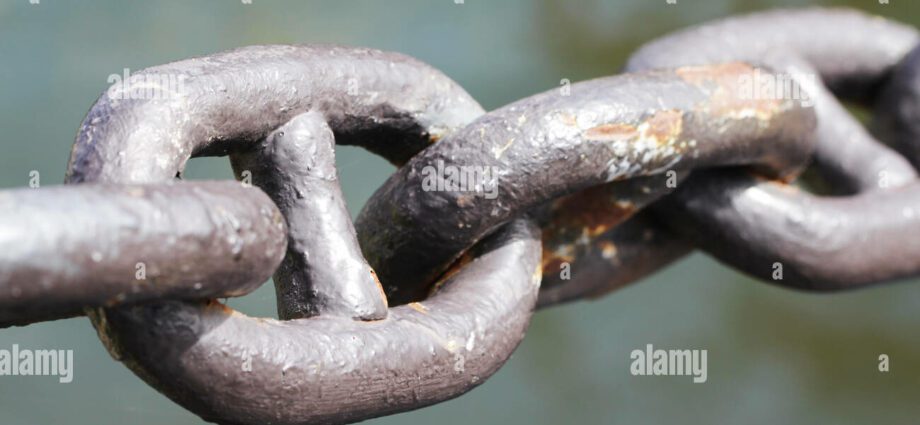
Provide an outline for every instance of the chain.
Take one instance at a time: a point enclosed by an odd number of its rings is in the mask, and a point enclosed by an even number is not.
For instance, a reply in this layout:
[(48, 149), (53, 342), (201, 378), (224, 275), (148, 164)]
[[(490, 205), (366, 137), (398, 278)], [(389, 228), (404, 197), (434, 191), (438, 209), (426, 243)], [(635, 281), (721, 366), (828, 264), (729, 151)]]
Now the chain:
[[(920, 119), (920, 38), (913, 28), (848, 10), (807, 9), (770, 12), (726, 19), (676, 33), (646, 44), (629, 59), (623, 74), (578, 83), (523, 99), (487, 113), (459, 85), (428, 65), (400, 54), (336, 46), (256, 46), (146, 69), (139, 76), (182, 75), (180, 96), (139, 100), (110, 89), (98, 99), (79, 128), (63, 187), (0, 191), (0, 327), (88, 314), (109, 352), (157, 390), (208, 421), (230, 424), (293, 424), (350, 422), (427, 406), (464, 394), (497, 371), (521, 341), (535, 308), (602, 294), (644, 277), (697, 247), (756, 278), (791, 288), (825, 291), (869, 286), (919, 274), (920, 243), (910, 230), (920, 227)], [(400, 167), (368, 201), (354, 224), (349, 220), (334, 164), (334, 144), (359, 145)], [(214, 300), (249, 293), (274, 273), (280, 320), (248, 317)], [(227, 156), (242, 183), (177, 181), (191, 157)], [(850, 115), (837, 99), (874, 108), (872, 135)], [(792, 183), (802, 179), (821, 189), (813, 194)]]

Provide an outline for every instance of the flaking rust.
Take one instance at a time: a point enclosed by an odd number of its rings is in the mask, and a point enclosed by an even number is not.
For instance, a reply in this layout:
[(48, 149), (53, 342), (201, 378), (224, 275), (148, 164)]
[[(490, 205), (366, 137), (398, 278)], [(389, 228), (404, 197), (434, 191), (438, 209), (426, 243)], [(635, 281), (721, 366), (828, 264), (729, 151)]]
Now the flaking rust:
[[(59, 318), (87, 311), (108, 351), (150, 385), (206, 420), (228, 424), (301, 424), (350, 422), (422, 407), (461, 395), (497, 371), (522, 339), (534, 308), (599, 295), (641, 278), (698, 247), (756, 276), (777, 260), (786, 267), (782, 285), (811, 290), (848, 289), (918, 274), (920, 245), (911, 232), (920, 226), (920, 182), (908, 160), (867, 134), (826, 89), (854, 101), (881, 98), (879, 126), (907, 156), (920, 151), (915, 105), (920, 92), (920, 39), (914, 29), (852, 11), (812, 9), (756, 14), (715, 22), (654, 41), (630, 58), (626, 74), (574, 84), (568, 94), (553, 89), (486, 114), (458, 85), (432, 68), (405, 56), (372, 50), (332, 46), (257, 46), (143, 70), (188, 75), (186, 102), (119, 101), (105, 93), (88, 113), (74, 144), (66, 181), (97, 183), (64, 188), (0, 191), (0, 234), (15, 234), (0, 251), (0, 326)], [(359, 254), (335, 178), (332, 142), (362, 146), (402, 167), (374, 196), (359, 217), (364, 254), (379, 271), (394, 308), (380, 302), (384, 286)], [(281, 307), (295, 307), (281, 319), (249, 317), (213, 299), (253, 291), (276, 267), (288, 246), (288, 258), (317, 259), (324, 250), (353, 261), (337, 270), (329, 257), (316, 264), (282, 262)], [(192, 155), (231, 155), (237, 174), (270, 164), (252, 175), (277, 203), (258, 190), (229, 182), (172, 183)], [(493, 170), (502, 178), (492, 198), (464, 189), (423, 189), (419, 171), (432, 164)], [(775, 78), (794, 70), (818, 73), (825, 82), (809, 88), (807, 100), (760, 93), (757, 78)], [(814, 155), (819, 170), (839, 192), (858, 194), (824, 199), (786, 185)], [(145, 283), (130, 280), (138, 256), (150, 262)], [(54, 214), (71, 207), (67, 224)], [(853, 28), (842, 43), (839, 28)], [(569, 262), (571, 279), (558, 273)], [(360, 93), (345, 93), (357, 80)], [(154, 224), (137, 231), (137, 221)]]
[(707, 101), (700, 103), (697, 108), (710, 116), (715, 123), (720, 119), (734, 119), (753, 118), (762, 122), (766, 122), (783, 110), (793, 101), (762, 95), (756, 83), (758, 75), (770, 76), (760, 69), (746, 63), (734, 62), (710, 66), (696, 66), (676, 68), (675, 73), (686, 81), (708, 92), (710, 95)]
[[(602, 186), (596, 186), (556, 200), (551, 204), (552, 220), (542, 226), (543, 254), (543, 274), (558, 274), (564, 264), (570, 264), (588, 248), (599, 235), (603, 234), (625, 221), (637, 211), (636, 206), (631, 200), (613, 196)], [(615, 253), (615, 246), (610, 241), (602, 249), (609, 253)], [(607, 255), (612, 258), (612, 254)]]
[[(714, 116), (752, 118), (760, 125), (798, 105), (813, 108), (817, 117), (814, 168), (842, 196), (828, 198), (790, 189), (785, 185), (795, 174), (764, 176), (738, 171), (696, 173), (671, 196), (651, 208), (657, 216), (676, 231), (716, 257), (767, 282), (799, 289), (828, 290), (855, 288), (916, 275), (920, 247), (897, 234), (917, 227), (914, 216), (902, 214), (920, 188), (916, 170), (901, 156), (868, 133), (847, 111), (834, 95), (877, 109), (874, 116), (882, 133), (903, 152), (911, 152), (919, 138), (903, 138), (911, 122), (918, 122), (916, 111), (895, 108), (899, 98), (908, 103), (916, 98), (918, 79), (907, 85), (912, 67), (917, 68), (919, 35), (914, 28), (852, 10), (817, 8), (793, 11), (759, 13), (716, 21), (668, 35), (643, 46), (629, 60), (625, 70), (632, 72), (663, 67), (678, 67), (677, 73), (697, 85), (718, 87), (702, 109), (711, 111)], [(723, 64), (715, 75), (692, 64), (754, 60), (782, 71), (780, 80), (736, 64)], [(803, 90), (788, 90), (783, 83), (790, 79), (816, 82)], [(839, 28), (855, 28), (863, 34), (850, 33), (846, 42), (841, 40)], [(773, 264), (783, 264), (784, 279), (773, 278)], [(727, 95), (735, 84), (744, 98)], [(778, 24), (785, 28), (781, 37), (776, 34)], [(741, 71), (741, 78), (722, 78)]]
[[(632, 203), (638, 209), (669, 192), (671, 188), (638, 183), (637, 179), (673, 171), (688, 172), (694, 168), (724, 165), (758, 165), (779, 175), (797, 170), (813, 150), (808, 131), (815, 121), (811, 111), (791, 104), (773, 113), (750, 117), (745, 111), (755, 105), (768, 112), (774, 105), (770, 102), (728, 102), (724, 90), (737, 90), (737, 85), (728, 83), (748, 70), (760, 70), (768, 75), (771, 71), (742, 64), (689, 71), (662, 70), (625, 76), (604, 78), (573, 84), (571, 96), (563, 96), (556, 90), (536, 95), (493, 111), (414, 157), (377, 191), (362, 211), (356, 224), (361, 242), (369, 261), (385, 280), (391, 302), (398, 304), (424, 298), (430, 285), (468, 247), (502, 222), (538, 207), (555, 198), (608, 182), (616, 182), (604, 190), (635, 194), (635, 199), (621, 198), (595, 217), (617, 213), (611, 209)], [(497, 197), (492, 199), (449, 191), (423, 191), (418, 170), (443, 164), (447, 167), (491, 166), (501, 170)], [(571, 249), (580, 239), (597, 240), (597, 230), (586, 235), (579, 229), (563, 233), (568, 240), (547, 248), (549, 267), (578, 253)], [(609, 227), (606, 218), (585, 219), (585, 226), (601, 230)], [(445, 203), (455, 204), (458, 196), (464, 196), (462, 209), (441, 209)], [(563, 217), (555, 229), (568, 228)], [(538, 119), (520, 119), (522, 111)], [(751, 127), (751, 118), (766, 120)], [(412, 257), (413, 262), (399, 262), (394, 259)], [(500, 158), (488, 153), (502, 151)], [(474, 145), (466, 142), (472, 138), (479, 141)]]

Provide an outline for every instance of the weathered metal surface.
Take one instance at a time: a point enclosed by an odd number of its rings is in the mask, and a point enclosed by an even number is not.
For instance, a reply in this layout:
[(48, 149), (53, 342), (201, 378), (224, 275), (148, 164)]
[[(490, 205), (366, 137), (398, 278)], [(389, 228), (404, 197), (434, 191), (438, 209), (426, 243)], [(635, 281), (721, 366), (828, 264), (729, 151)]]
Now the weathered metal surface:
[(185, 60), (145, 69), (135, 75), (182, 76), (181, 90), (166, 95), (164, 99), (113, 99), (108, 91), (99, 98), (80, 127), (70, 159), (68, 182), (113, 181), (129, 182), (160, 181), (164, 175), (173, 176), (180, 173), (189, 157), (220, 155), (248, 149), (295, 116), (310, 111), (322, 114), (335, 134), (337, 143), (362, 146), (399, 165), (416, 152), (480, 115), (483, 110), (462, 88), (438, 71), (405, 55), (368, 49), (333, 46), (279, 46), (246, 47), (205, 57)]
[(80, 315), (87, 308), (161, 299), (200, 299), (245, 295), (266, 281), (283, 256), (285, 244), (285, 226), (279, 211), (259, 189), (245, 188), (235, 182), (198, 182), (193, 184), (101, 185), (0, 191), (0, 327)]
[[(388, 138), (359, 141), (364, 147), (387, 152), (391, 160), (416, 148), (419, 137), (430, 141), (449, 133), (461, 120), (479, 112), (478, 106), (446, 77), (402, 56), (358, 49), (269, 47), (248, 49), (154, 68), (145, 72), (174, 72), (197, 76), (186, 84), (200, 101), (122, 103), (103, 96), (90, 112), (74, 147), (68, 178), (70, 182), (167, 180), (181, 172), (189, 155), (230, 153), (238, 176), (248, 171), (254, 183), (265, 187), (289, 223), (289, 250), (279, 276), (279, 306), (283, 318), (316, 316), (283, 322), (247, 317), (215, 302), (162, 301), (92, 312), (94, 322), (110, 352), (151, 385), (205, 419), (222, 423), (273, 424), (327, 423), (352, 421), (419, 407), (457, 396), (482, 382), (503, 364), (522, 338), (535, 303), (540, 281), (538, 233), (532, 223), (518, 222), (468, 259), (430, 300), (387, 312), (371, 271), (360, 258), (335, 175), (332, 142), (361, 133), (367, 135), (388, 132)], [(346, 77), (358, 73), (357, 84), (375, 90), (374, 96), (346, 98)], [(291, 95), (290, 84), (306, 83), (302, 97)], [(387, 116), (398, 115), (399, 128), (394, 130)], [(227, 88), (227, 94), (213, 95), (214, 85)], [(265, 124), (291, 118), (274, 129)], [(251, 105), (271, 105), (254, 111)]]
[[(757, 14), (714, 22), (651, 42), (630, 59), (626, 75), (587, 81), (531, 97), (484, 115), (480, 106), (449, 78), (412, 58), (380, 51), (331, 46), (257, 46), (147, 69), (139, 74), (183, 82), (177, 88), (129, 82), (100, 96), (78, 132), (66, 178), (71, 187), (0, 192), (0, 327), (70, 316), (87, 310), (108, 350), (149, 384), (207, 420), (229, 424), (292, 424), (349, 422), (421, 407), (460, 395), (484, 381), (504, 363), (521, 340), (534, 308), (601, 294), (641, 278), (698, 246), (747, 273), (790, 287), (813, 290), (854, 288), (914, 275), (920, 270), (920, 243), (912, 236), (920, 221), (920, 185), (915, 167), (920, 161), (920, 39), (914, 29), (848, 10), (811, 9)], [(343, 201), (334, 166), (334, 143), (360, 145), (402, 167), (376, 194), (361, 213), (357, 238)], [(247, 317), (209, 298), (242, 295), (275, 271), (280, 320)], [(172, 182), (192, 156), (229, 155), (237, 177), (268, 192), (236, 183)], [(827, 86), (802, 84), (809, 98), (753, 96), (743, 80), (819, 75)], [(834, 197), (819, 197), (787, 185), (813, 157)], [(875, 128), (896, 150), (879, 143), (850, 116), (833, 95), (876, 108)], [(402, 305), (391, 309), (362, 251), (380, 273), (390, 301)], [(480, 180), (454, 181), (468, 166)], [(138, 88), (154, 97), (119, 96)]]
[[(458, 85), (438, 71), (408, 56), (368, 49), (327, 46), (255, 46), (145, 69), (138, 75), (165, 75), (182, 77), (181, 90), (152, 98), (125, 100), (110, 90), (103, 94), (88, 113), (75, 140), (67, 175), (67, 182), (158, 182), (181, 174), (189, 157), (248, 153), (263, 148), (270, 133), (299, 114), (312, 113), (333, 131), (336, 143), (360, 145), (397, 163), (482, 113), (481, 107)], [(367, 318), (383, 317), (376, 286), (353, 257), (350, 264), (327, 263), (294, 257), (304, 248), (303, 227), (319, 221), (319, 217), (297, 218), (291, 231), (295, 238), (277, 284), (281, 317), (297, 317), (321, 312)], [(257, 181), (291, 179), (303, 166), (295, 161), (287, 161), (288, 167), (261, 174)], [(284, 212), (298, 213), (295, 189), (272, 194)], [(329, 250), (349, 237), (344, 234), (337, 238), (327, 234), (312, 239), (315, 249)], [(312, 278), (290, 274), (288, 265), (308, 260)], [(353, 273), (343, 277), (361, 279), (335, 285), (322, 279), (348, 270)], [(323, 219), (338, 223), (338, 229), (346, 230), (334, 211), (323, 211)], [(315, 253), (321, 260), (338, 256), (339, 252)], [(315, 153), (301, 152), (299, 160)]]
[[(906, 159), (871, 136), (820, 82), (832, 88), (838, 95), (859, 102), (874, 99), (879, 86), (895, 84), (888, 94), (910, 86), (911, 58), (900, 69), (899, 78), (889, 82), (894, 69), (919, 39), (915, 29), (852, 11), (815, 9), (802, 11), (772, 12), (725, 20), (679, 32), (648, 44), (631, 57), (626, 69), (632, 71), (658, 67), (757, 58), (797, 79), (811, 75), (821, 79), (807, 89), (818, 116), (816, 167), (842, 194), (861, 192), (851, 197), (824, 199), (768, 181), (760, 181), (734, 173), (713, 173), (689, 179), (672, 199), (652, 207), (664, 223), (680, 228), (693, 242), (719, 258), (755, 276), (780, 285), (819, 290), (850, 288), (920, 274), (920, 255), (911, 236), (919, 206), (917, 174)], [(900, 104), (900, 123), (916, 122), (920, 113)], [(906, 151), (920, 140), (901, 137), (899, 145)], [(783, 279), (774, 278), (777, 263), (783, 267)], [(903, 134), (909, 125), (892, 123)], [(894, 106), (875, 115), (887, 116)], [(842, 35), (838, 28), (855, 28)], [(707, 46), (702, 49), (689, 49), (693, 46)]]
[(525, 222), (517, 222), (475, 251), (470, 262), (451, 277), (428, 300), (390, 309), (387, 319), (367, 322), (329, 316), (283, 321), (247, 317), (218, 303), (159, 302), (137, 307), (100, 311), (94, 318), (112, 353), (154, 387), (204, 419), (225, 424), (298, 424), (351, 422), (426, 406), (457, 396), (482, 383), (505, 362), (524, 335), (536, 301), (540, 278), (540, 246), (538, 229)]
[[(741, 62), (708, 67), (690, 67), (610, 77), (573, 84), (569, 95), (556, 90), (530, 97), (489, 113), (416, 156), (394, 174), (369, 200), (356, 222), (360, 241), (369, 263), (377, 270), (391, 303), (403, 303), (423, 298), (429, 285), (465, 249), (499, 225), (552, 199), (612, 180), (626, 186), (643, 184), (627, 179), (671, 171), (681, 174), (698, 167), (751, 164), (778, 177), (795, 173), (812, 153), (811, 131), (815, 122), (811, 111), (792, 102), (768, 100), (744, 99), (737, 97), (739, 77), (756, 69)], [(428, 190), (424, 186), (430, 170), (466, 167), (494, 169), (497, 176), (497, 197), (474, 191)], [(648, 188), (654, 197), (666, 194), (669, 187)]]
[(288, 220), (288, 251), (284, 261), (275, 273), (280, 318), (289, 319), (328, 314), (367, 320), (386, 318), (387, 305), (385, 297), (373, 271), (363, 258), (355, 236), (355, 231), (339, 185), (335, 165), (333, 135), (322, 114), (310, 112), (298, 116), (272, 133), (252, 151), (237, 153), (230, 157), (237, 174), (249, 173), (254, 183), (268, 193)]
[(787, 185), (768, 181), (736, 171), (697, 172), (671, 196), (652, 208), (695, 245), (742, 271), (771, 283), (800, 289), (825, 291), (854, 288), (916, 275), (920, 272), (920, 242), (914, 233), (920, 226), (920, 184), (912, 184), (886, 190), (870, 191), (847, 197), (818, 197)]
[[(878, 187), (879, 173), (884, 170), (894, 175), (915, 174), (908, 162), (894, 152), (873, 151), (871, 156), (863, 148), (875, 140), (853, 119), (825, 87), (829, 87), (835, 94), (847, 99), (862, 101), (873, 98), (877, 88), (890, 74), (895, 65), (920, 41), (916, 30), (904, 25), (852, 10), (815, 8), (800, 10), (781, 10), (728, 18), (677, 32), (646, 44), (630, 57), (624, 71), (632, 72), (650, 69), (736, 61), (746, 61), (768, 65), (796, 79), (814, 72), (821, 80), (807, 87), (818, 115), (816, 162), (828, 178), (854, 191)], [(851, 173), (855, 169), (868, 169), (876, 172)]]
[[(678, 259), (692, 250), (693, 246), (685, 239), (675, 236), (671, 230), (659, 222), (647, 211), (643, 211), (605, 233), (595, 243), (577, 239), (574, 243), (566, 239), (554, 243), (552, 238), (559, 234), (551, 228), (543, 231), (544, 255), (543, 270), (544, 275), (537, 306), (541, 308), (572, 301), (599, 297), (628, 284), (633, 283)], [(548, 251), (547, 246), (555, 246), (567, 251), (571, 249), (570, 258), (562, 257), (563, 253)], [(565, 258), (566, 267), (560, 257)]]

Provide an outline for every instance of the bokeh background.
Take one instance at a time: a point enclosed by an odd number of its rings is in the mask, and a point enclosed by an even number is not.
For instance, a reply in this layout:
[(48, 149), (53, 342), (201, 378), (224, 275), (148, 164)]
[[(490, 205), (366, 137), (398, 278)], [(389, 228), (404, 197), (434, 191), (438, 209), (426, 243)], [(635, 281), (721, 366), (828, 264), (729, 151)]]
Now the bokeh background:
[[(904, 283), (833, 295), (815, 295), (784, 290), (751, 280), (698, 253), (640, 282), (601, 299), (539, 311), (522, 346), (504, 368), (482, 386), (461, 398), (424, 409), (371, 421), (375, 424), (587, 424), (722, 423), (769, 424), (818, 423), (917, 423), (920, 408), (920, 284)], [(920, 4), (912, 0), (871, 1), (687, 0), (611, 0), (607, 1), (521, 0), (338, 1), (219, 0), (127, 1), (0, 0), (0, 187), (26, 186), (31, 170), (39, 170), (43, 186), (61, 183), (73, 136), (87, 109), (105, 88), (108, 75), (251, 44), (331, 42), (399, 51), (428, 62), (458, 81), (488, 109), (556, 87), (563, 77), (574, 81), (615, 73), (638, 44), (677, 28), (736, 13), (782, 6), (847, 5), (920, 26)], [(75, 382), (60, 385), (54, 377), (0, 377), (0, 423), (12, 425), (57, 424), (198, 424), (202, 421), (148, 387), (105, 352), (86, 318), (0, 330), (0, 347), (75, 349)], [(694, 385), (689, 377), (634, 377), (629, 374), (629, 352), (650, 343), (659, 348), (709, 349), (709, 381)], [(356, 148), (337, 148), (339, 171), (353, 215), (393, 169), (388, 163)], [(251, 315), (275, 315), (273, 287), (269, 285), (230, 304)], [(233, 178), (225, 158), (192, 160), (188, 178)], [(890, 373), (878, 372), (878, 355), (890, 355)]]

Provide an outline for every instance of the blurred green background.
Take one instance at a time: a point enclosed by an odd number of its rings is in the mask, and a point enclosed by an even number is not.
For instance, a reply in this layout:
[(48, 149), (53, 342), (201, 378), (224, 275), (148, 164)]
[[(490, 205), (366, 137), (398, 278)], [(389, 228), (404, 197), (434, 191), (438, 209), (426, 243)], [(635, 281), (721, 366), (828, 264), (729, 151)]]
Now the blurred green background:
[[(563, 424), (745, 423), (752, 424), (831, 423), (838, 424), (917, 423), (920, 408), (920, 285), (901, 284), (832, 295), (803, 294), (754, 282), (698, 253), (649, 278), (597, 301), (577, 303), (538, 313), (522, 346), (504, 368), (482, 386), (461, 398), (424, 409), (371, 421), (376, 424)], [(228, 0), (112, 1), (0, 0), (0, 187), (26, 186), (31, 169), (40, 171), (43, 185), (60, 184), (76, 128), (111, 74), (251, 44), (332, 42), (398, 51), (428, 62), (459, 82), (488, 109), (553, 88), (564, 78), (574, 81), (611, 74), (640, 43), (680, 27), (736, 13), (781, 6), (846, 5), (920, 25), (920, 4), (912, 0), (869, 1), (681, 0), (670, 6), (663, 0), (565, 1), (470, 0), (400, 1), (295, 1), (253, 0), (251, 4)], [(0, 347), (75, 349), (75, 378), (72, 384), (59, 384), (54, 377), (0, 378), (0, 423), (12, 425), (55, 424), (199, 424), (200, 420), (148, 387), (105, 352), (86, 318), (0, 330)], [(634, 377), (629, 374), (629, 352), (650, 343), (659, 348), (709, 349), (709, 381), (694, 385), (689, 377)], [(339, 173), (353, 215), (394, 168), (358, 148), (338, 148)], [(274, 315), (274, 288), (269, 285), (230, 304), (251, 315)], [(225, 158), (191, 161), (188, 178), (232, 178)], [(891, 372), (879, 373), (877, 358), (883, 352), (891, 357)]]

